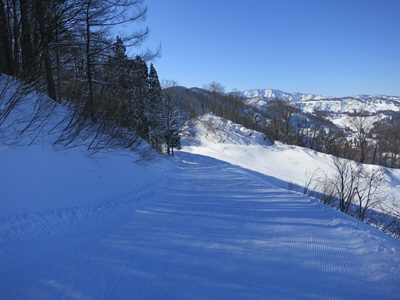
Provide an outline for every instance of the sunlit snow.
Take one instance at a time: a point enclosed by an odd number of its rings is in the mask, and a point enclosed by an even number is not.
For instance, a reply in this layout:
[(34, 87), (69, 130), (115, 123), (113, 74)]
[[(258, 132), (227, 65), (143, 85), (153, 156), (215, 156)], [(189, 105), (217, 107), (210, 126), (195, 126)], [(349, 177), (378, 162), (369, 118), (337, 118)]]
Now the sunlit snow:
[[(82, 147), (55, 150), (50, 136), (44, 136), (31, 146), (0, 144), (0, 299), (398, 299), (400, 292), (400, 241), (298, 192), (287, 190), (290, 182), (303, 186), (306, 169), (326, 168), (327, 155), (297, 147), (270, 143), (263, 135), (211, 115), (206, 115), (189, 125), (182, 150), (176, 152), (176, 157), (138, 163), (136, 155), (121, 151), (101, 152), (88, 157)], [(387, 184), (395, 189), (400, 182), (400, 172), (388, 169)]]

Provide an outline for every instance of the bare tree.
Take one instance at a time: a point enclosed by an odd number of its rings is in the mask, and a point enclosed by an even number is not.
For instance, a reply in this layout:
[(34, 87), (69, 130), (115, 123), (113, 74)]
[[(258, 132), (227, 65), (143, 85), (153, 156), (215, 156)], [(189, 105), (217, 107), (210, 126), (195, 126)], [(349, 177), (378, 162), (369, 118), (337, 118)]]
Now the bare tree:
[(400, 156), (400, 124), (395, 120), (385, 120), (377, 125), (375, 129), (375, 133), (379, 138), (377, 145), (377, 151), (379, 152), (380, 164), (391, 168), (395, 167), (399, 165), (398, 161)]
[(180, 116), (181, 116), (178, 103), (179, 101), (178, 86), (176, 81), (172, 80), (163, 80), (162, 83), (163, 91), (162, 89), (163, 102), (165, 110), (163, 120), (164, 118), (164, 135), (167, 155), (174, 155), (174, 148), (180, 148), (180, 138), (179, 136), (181, 124), (180, 123)]
[[(303, 190), (303, 194), (311, 196), (314, 192), (316, 188), (316, 184), (315, 183), (318, 171), (318, 169), (316, 170), (307, 170), (305, 174), (305, 182)], [(313, 182), (315, 184), (312, 186)]]
[(246, 106), (244, 100), (236, 90), (225, 95), (224, 101), (227, 103), (227, 107), (228, 107), (226, 114), (225, 112), (225, 117), (235, 123), (243, 123), (246, 109)]
[(373, 170), (369, 169), (362, 164), (354, 161), (336, 157), (332, 157), (327, 163), (332, 171), (324, 172), (317, 170), (310, 176), (309, 172), (306, 179), (305, 191), (308, 191), (312, 178), (315, 178), (314, 191), (314, 195), (323, 203), (332, 206), (337, 206), (343, 212), (357, 218), (362, 221), (384, 230), (393, 232), (392, 223), (397, 220), (393, 213), (386, 209), (382, 206), (387, 198), (387, 192), (384, 187), (383, 183), (384, 179), (384, 172), (382, 168)]
[(292, 104), (286, 101), (277, 98), (269, 100), (266, 107), (267, 113), (269, 120), (266, 130), (271, 133), (274, 140), (279, 140), (287, 143), (291, 140), (292, 132), (292, 127), (291, 121), (298, 109)]
[[(110, 48), (110, 47), (105, 38), (111, 27), (129, 22), (131, 18), (127, 18), (126, 14), (122, 14), (121, 8), (127, 9), (129, 7), (119, 5), (117, 1), (109, 1), (87, 0), (83, 3), (82, 18), (82, 23), (85, 35), (85, 47), (86, 69), (88, 89), (88, 97), (86, 109), (90, 113), (93, 120), (95, 119), (95, 113), (96, 109), (94, 85), (97, 81), (94, 77), (94, 68), (96, 64), (99, 64), (105, 54), (104, 52)], [(147, 10), (141, 10), (136, 19), (143, 18)]]
[(370, 172), (366, 172), (365, 167), (362, 167), (360, 174), (359, 186), (355, 187), (357, 208), (356, 215), (361, 221), (364, 221), (368, 210), (373, 209), (379, 206), (384, 200), (387, 196), (384, 192), (382, 186), (384, 179), (384, 173), (382, 168)]
[(208, 105), (210, 110), (215, 114), (222, 117), (225, 111), (224, 94), (225, 96), (225, 87), (220, 83), (213, 81), (206, 85), (204, 85), (204, 89), (208, 92), (206, 97), (208, 98)]
[(338, 201), (338, 206), (341, 211), (347, 214), (353, 202), (356, 191), (359, 185), (359, 178), (361, 170), (361, 164), (357, 163), (353, 161), (332, 156), (330, 160), (327, 161), (328, 166), (331, 168), (332, 172), (331, 174), (324, 173), (320, 179), (324, 186), (329, 186), (332, 188), (332, 192), (334, 196)]
[(369, 151), (370, 150), (368, 146), (368, 139), (370, 132), (371, 131), (373, 127), (373, 123), (372, 119), (367, 117), (368, 116), (353, 116), (355, 117), (350, 117), (350, 124), (354, 132), (354, 136), (355, 136), (357, 142), (356, 146), (357, 146), (360, 152), (360, 154), (359, 161), (362, 163), (366, 162), (366, 158)]
[(205, 85), (204, 84), (204, 89), (211, 92), (211, 93), (216, 94), (224, 94), (225, 92), (225, 87), (220, 83), (213, 81), (209, 83)]
[(296, 123), (295, 132), (296, 145), (303, 147), (305, 147), (308, 139), (309, 128), (311, 125), (306, 117), (303, 116), (298, 118)]
[(48, 32), (45, 20), (45, 11), (43, 5), (43, 0), (35, 0), (36, 13), (39, 26), (39, 31), (41, 38), (42, 43), (41, 50), (45, 68), (45, 74), (47, 85), (47, 90), (49, 97), (53, 99), (53, 100), (57, 100), (57, 95), (52, 66), (49, 48), (49, 32)]

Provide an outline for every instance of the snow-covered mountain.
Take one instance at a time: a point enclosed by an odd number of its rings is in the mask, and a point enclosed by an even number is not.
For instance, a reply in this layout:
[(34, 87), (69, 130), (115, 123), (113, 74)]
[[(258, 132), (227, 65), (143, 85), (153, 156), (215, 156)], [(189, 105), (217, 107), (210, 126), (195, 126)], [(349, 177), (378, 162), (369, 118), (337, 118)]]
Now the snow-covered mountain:
[(301, 101), (314, 100), (325, 99), (327, 98), (319, 95), (300, 93), (289, 93), (285, 92), (275, 89), (251, 89), (253, 90), (248, 90), (241, 92), (242, 93), (240, 94), (246, 98), (265, 98), (267, 99), (278, 98), (289, 101), (297, 102)]
[(246, 103), (250, 105), (261, 107), (267, 103), (269, 99), (278, 98), (287, 101), (295, 102), (299, 108), (305, 112), (325, 111), (335, 113), (358, 113), (362, 112), (374, 114), (387, 110), (394, 111), (400, 111), (400, 97), (396, 96), (376, 95), (358, 95), (338, 98), (336, 97), (327, 97), (315, 94), (299, 93), (289, 93), (274, 89), (253, 89), (239, 93), (246, 98)]

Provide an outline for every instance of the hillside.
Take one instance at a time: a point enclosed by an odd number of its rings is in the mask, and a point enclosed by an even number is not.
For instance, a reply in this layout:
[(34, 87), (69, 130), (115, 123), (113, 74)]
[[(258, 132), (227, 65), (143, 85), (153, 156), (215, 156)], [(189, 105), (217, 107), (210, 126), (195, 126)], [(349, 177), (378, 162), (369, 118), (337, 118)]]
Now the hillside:
[[(53, 146), (53, 136), (40, 131), (32, 145), (28, 147), (32, 135), (13, 144), (3, 140), (0, 148), (2, 164), (0, 171), (1, 208), (0, 227), (0, 299), (197, 299), (227, 298), (231, 299), (290, 298), (314, 299), (331, 298), (396, 299), (399, 293), (398, 278), (400, 274), (400, 241), (295, 191), (287, 190), (291, 182), (302, 186), (305, 171), (315, 166), (326, 167), (327, 155), (303, 148), (270, 143), (263, 135), (232, 122), (208, 114), (188, 124), (182, 150), (178, 151), (175, 158), (138, 163), (135, 153), (115, 150), (101, 151), (88, 156), (84, 147), (58, 149)], [(400, 181), (400, 174), (395, 170), (387, 170), (387, 183), (395, 190)]]
[[(181, 151), (177, 151), (175, 158), (158, 157), (145, 161), (135, 152), (113, 148), (89, 152), (83, 140), (71, 147), (54, 144), (58, 137), (57, 124), (68, 121), (67, 110), (41, 94), (26, 90), (16, 82), (7, 81), (8, 87), (3, 90), (2, 104), (0, 191), (0, 299), (41, 299), (45, 298), (84, 299), (248, 298), (334, 298), (395, 299), (400, 291), (397, 282), (400, 271), (400, 241), (323, 204), (303, 193), (308, 174), (313, 171), (329, 174), (331, 156), (308, 149), (279, 143), (272, 144), (265, 135), (223, 118), (207, 114), (187, 122), (183, 131)], [(395, 169), (385, 169), (382, 186), (386, 194), (399, 199), (400, 173)], [(15, 108), (5, 115), (8, 95), (18, 95)], [(378, 167), (366, 166), (371, 175), (378, 172)]]
[[(271, 144), (265, 136), (255, 131), (249, 130), (242, 126), (209, 114), (198, 118), (188, 130), (189, 134), (184, 140), (183, 145), (192, 152), (208, 156), (225, 161), (270, 177), (275, 180), (275, 184), (287, 189), (289, 185), (295, 184), (301, 193), (308, 175), (311, 171), (317, 171), (321, 173), (329, 173), (333, 172), (330, 163), (332, 156), (306, 148), (295, 146), (286, 145), (278, 142)], [(400, 196), (400, 169), (394, 169), (384, 168), (385, 177), (381, 185), (386, 194), (390, 194), (393, 198), (398, 199)], [(378, 166), (366, 165), (369, 173), (376, 173), (381, 168)]]

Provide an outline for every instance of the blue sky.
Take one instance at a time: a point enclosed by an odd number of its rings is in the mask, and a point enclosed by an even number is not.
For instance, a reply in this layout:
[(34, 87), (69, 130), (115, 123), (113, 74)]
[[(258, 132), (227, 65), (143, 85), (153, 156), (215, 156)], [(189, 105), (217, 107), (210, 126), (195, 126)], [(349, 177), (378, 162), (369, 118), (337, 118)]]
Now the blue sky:
[(400, 0), (219, 0), (144, 0), (149, 9), (145, 24), (152, 30), (145, 45), (155, 49), (158, 44), (162, 43), (162, 57), (156, 60), (154, 64), (160, 78), (176, 80), (180, 85), (191, 87), (200, 87), (212, 81), (222, 83), (228, 92), (234, 89), (242, 90), (258, 88), (272, 88), (290, 92), (299, 92), (320, 94), (326, 96), (346, 96), (358, 94), (373, 94), (400, 95)]

